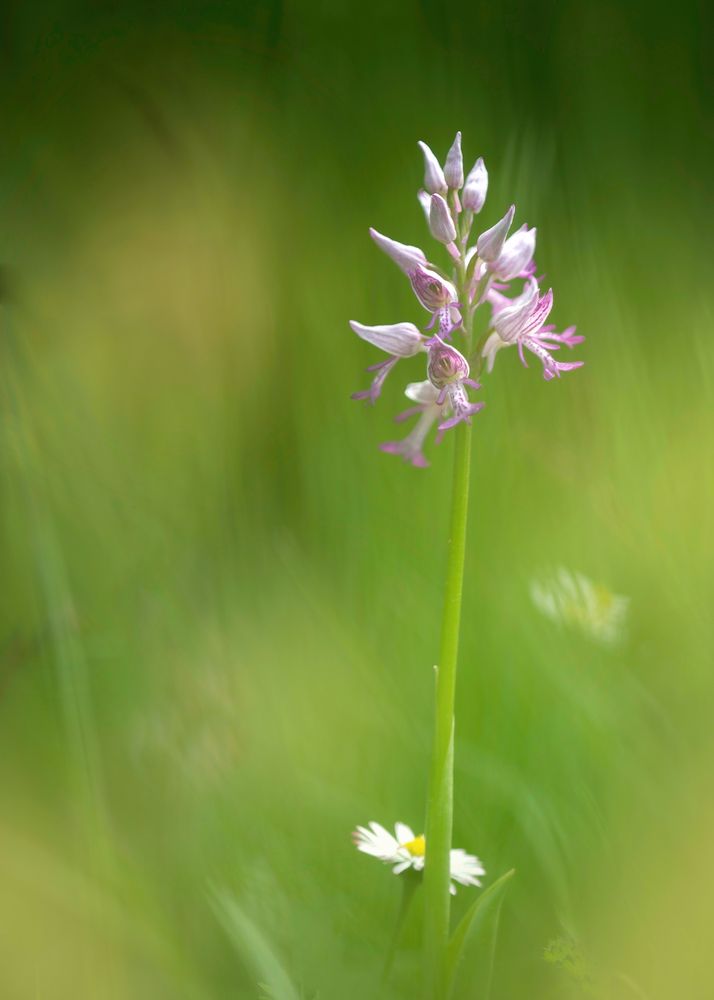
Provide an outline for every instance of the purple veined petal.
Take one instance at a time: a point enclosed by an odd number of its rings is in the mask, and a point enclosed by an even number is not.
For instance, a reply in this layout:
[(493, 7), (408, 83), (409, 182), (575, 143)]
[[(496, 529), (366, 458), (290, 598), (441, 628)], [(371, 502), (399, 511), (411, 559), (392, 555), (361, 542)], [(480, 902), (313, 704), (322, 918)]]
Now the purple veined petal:
[[(539, 330), (539, 338), (547, 342), (551, 341), (555, 341), (566, 346), (571, 349), (575, 346), (585, 341), (585, 336), (575, 334), (576, 326), (571, 326), (561, 333), (556, 333), (553, 323)], [(555, 345), (550, 343), (550, 349), (555, 349)]]
[(403, 244), (383, 235), (373, 228), (369, 228), (370, 235), (379, 248), (391, 258), (400, 268), (404, 273), (409, 274), (418, 266), (427, 264), (427, 258), (421, 249), (417, 247)]
[(530, 265), (535, 252), (536, 238), (536, 229), (527, 230), (520, 229), (505, 241), (503, 248), (496, 261), (490, 265), (494, 273), (503, 281), (509, 281), (521, 275)]
[(492, 227), (481, 234), (477, 241), (477, 251), (480, 258), (490, 263), (496, 261), (502, 250), (515, 213), (515, 206), (511, 205), (505, 216)]
[(409, 434), (402, 441), (388, 441), (380, 446), (380, 450), (389, 454), (399, 455), (413, 466), (419, 468), (426, 468), (429, 464), (423, 453), (423, 446), (427, 435), (435, 422), (441, 414), (441, 407), (433, 403), (423, 406), (421, 414), (416, 424)]
[(410, 357), (424, 349), (423, 346), (424, 338), (415, 325), (407, 322), (387, 325), (368, 326), (355, 321), (350, 321), (351, 328), (359, 337), (391, 355), (396, 355), (400, 357)]
[(518, 333), (518, 337), (524, 337), (530, 335), (535, 334), (539, 331), (552, 308), (553, 302), (553, 293), (551, 288), (544, 296), (540, 297), (531, 310)]
[(472, 416), (484, 408), (485, 402), (470, 403), (462, 382), (458, 382), (449, 386), (447, 391), (453, 416), (438, 425), (440, 431), (446, 431), (461, 422), (470, 423)]
[(461, 146), (461, 132), (458, 131), (446, 158), (444, 168), (444, 175), (446, 183), (451, 190), (458, 191), (464, 185), (464, 177), (463, 158)]
[(381, 393), (384, 382), (387, 376), (399, 359), (395, 356), (380, 364), (372, 370), (378, 371), (376, 375), (368, 389), (356, 392), (351, 395), (352, 400), (365, 400), (373, 406)]
[(463, 380), (464, 385), (468, 386), (474, 390), (479, 390), (482, 388), (481, 384), (472, 379), (469, 377)]
[(438, 160), (428, 145), (424, 141), (419, 141), (418, 144), (423, 153), (425, 170), (424, 177), (424, 188), (431, 194), (438, 193), (444, 195), (447, 191), (447, 185), (444, 173)]
[(521, 295), (510, 301), (508, 305), (499, 307), (493, 318), (495, 328), (502, 340), (509, 343), (516, 339), (520, 334), (526, 320), (530, 315), (538, 299), (539, 292), (538, 285), (534, 280), (529, 280), (526, 285)]
[(401, 412), (394, 417), (394, 422), (398, 423), (402, 423), (423, 412), (423, 406), (419, 405), (417, 406), (411, 407)]
[(449, 281), (443, 278), (433, 270), (422, 266), (417, 266), (409, 275), (413, 291), (424, 308), (433, 313), (445, 306), (455, 302), (457, 296), (455, 286)]
[(561, 372), (573, 370), (582, 366), (585, 363), (581, 361), (569, 362), (558, 362), (536, 337), (524, 337), (522, 342), (525, 347), (539, 358), (543, 366), (543, 377), (548, 381), (560, 376)]
[(436, 388), (442, 389), (455, 383), (460, 383), (469, 376), (469, 365), (464, 355), (451, 345), (446, 344), (437, 336), (429, 340), (427, 370), (428, 378)]

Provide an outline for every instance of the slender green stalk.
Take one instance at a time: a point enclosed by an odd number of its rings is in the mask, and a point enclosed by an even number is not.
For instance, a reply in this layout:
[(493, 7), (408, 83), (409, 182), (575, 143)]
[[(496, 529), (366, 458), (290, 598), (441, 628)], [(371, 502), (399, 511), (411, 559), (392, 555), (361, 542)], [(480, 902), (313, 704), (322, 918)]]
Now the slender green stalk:
[[(449, 874), (453, 819), (454, 708), (467, 528), (470, 475), (471, 427), (461, 423), (455, 430), (454, 464), (446, 582), (441, 632), (439, 661), (436, 670), (436, 701), (435, 726), (427, 806), (426, 835), (427, 852), (424, 874), (425, 905), (424, 940), (425, 970), (425, 996), (430, 1000), (443, 1000), (447, 995), (446, 953), (449, 936), (450, 908)], [(465, 309), (464, 322), (467, 343), (470, 348), (472, 311)], [(463, 268), (459, 268), (458, 279), (459, 293), (465, 297), (465, 277)]]

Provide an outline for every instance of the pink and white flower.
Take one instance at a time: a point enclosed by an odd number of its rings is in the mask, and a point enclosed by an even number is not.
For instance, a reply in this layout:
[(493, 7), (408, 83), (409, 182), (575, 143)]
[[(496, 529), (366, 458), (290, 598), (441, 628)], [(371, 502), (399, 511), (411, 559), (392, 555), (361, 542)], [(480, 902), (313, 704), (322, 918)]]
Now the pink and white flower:
[[(352, 330), (387, 354), (386, 358), (367, 369), (375, 373), (369, 389), (355, 393), (353, 398), (376, 402), (386, 378), (399, 361), (425, 351), (427, 355), (427, 381), (408, 383), (406, 394), (415, 405), (397, 417), (398, 421), (418, 417), (406, 439), (381, 444), (382, 451), (399, 455), (417, 468), (429, 465), (423, 451), (427, 436), (435, 427), (437, 444), (444, 432), (471, 419), (485, 404), (470, 400), (468, 391), (481, 388), (470, 374), (491, 373), (499, 350), (516, 345), (522, 364), (527, 365), (525, 350), (535, 355), (541, 363), (546, 382), (583, 365), (583, 361), (560, 361), (553, 355), (562, 348), (571, 349), (585, 339), (571, 327), (559, 333), (552, 324), (546, 324), (553, 302), (552, 289), (541, 295), (535, 261), (536, 229), (524, 225), (510, 233), (515, 217), (515, 205), (469, 245), (474, 217), (484, 208), (488, 187), (488, 173), (482, 158), (478, 158), (465, 179), (461, 135), (458, 131), (442, 166), (432, 149), (424, 142), (418, 142), (424, 158), (423, 188), (417, 194), (431, 234), (450, 256), (451, 271), (434, 263), (420, 247), (398, 242), (371, 228), (371, 237), (407, 277), (417, 300), (431, 316), (423, 328), (408, 323), (369, 327), (352, 320)], [(483, 304), (490, 308), (489, 332), (472, 355), (472, 319)], [(519, 295), (513, 286), (516, 281), (524, 283)]]
[(553, 297), (552, 289), (541, 296), (537, 281), (531, 277), (521, 295), (505, 304), (499, 301), (493, 311), (493, 331), (484, 345), (482, 355), (486, 361), (488, 373), (492, 371), (496, 355), (502, 348), (516, 344), (522, 364), (527, 365), (523, 351), (524, 347), (538, 357), (542, 364), (544, 379), (548, 381), (567, 371), (582, 367), (583, 361), (566, 362), (556, 361), (551, 352), (559, 349), (561, 345), (571, 347), (585, 339), (574, 335), (574, 328), (570, 328), (562, 334), (555, 333), (552, 327), (544, 325), (552, 307)]

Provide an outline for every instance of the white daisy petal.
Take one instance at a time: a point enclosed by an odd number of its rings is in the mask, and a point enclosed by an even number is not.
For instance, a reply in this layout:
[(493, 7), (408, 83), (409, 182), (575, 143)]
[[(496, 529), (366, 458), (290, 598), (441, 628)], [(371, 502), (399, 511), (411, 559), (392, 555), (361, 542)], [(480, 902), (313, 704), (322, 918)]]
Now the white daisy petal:
[(398, 821), (395, 825), (395, 832), (397, 840), (400, 844), (404, 844), (414, 840), (415, 835), (412, 829), (407, 825)]

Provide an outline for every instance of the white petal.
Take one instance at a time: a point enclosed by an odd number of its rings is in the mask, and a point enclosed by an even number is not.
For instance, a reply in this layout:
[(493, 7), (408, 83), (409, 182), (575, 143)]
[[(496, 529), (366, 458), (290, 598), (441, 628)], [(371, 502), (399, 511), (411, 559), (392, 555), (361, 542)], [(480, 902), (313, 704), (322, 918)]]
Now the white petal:
[(535, 228), (528, 230), (520, 230), (507, 239), (499, 256), (490, 269), (503, 281), (509, 281), (518, 276), (530, 263), (535, 252), (536, 238), (536, 230)]
[(441, 392), (428, 380), (421, 382), (417, 382), (408, 384), (405, 391), (405, 395), (411, 400), (418, 403), (428, 405), (436, 402)]
[(488, 174), (483, 159), (479, 158), (466, 179), (462, 197), (463, 208), (476, 213), (480, 212), (486, 199), (488, 184)]
[(479, 256), (484, 260), (492, 262), (498, 258), (502, 250), (515, 213), (515, 206), (512, 204), (505, 216), (491, 228), (480, 235), (477, 241), (477, 248)]
[(403, 845), (415, 839), (415, 835), (412, 829), (407, 825), (398, 821), (395, 825), (395, 832), (398, 842)]
[(370, 227), (370, 235), (379, 248), (389, 256), (407, 274), (413, 271), (417, 266), (427, 264), (426, 256), (420, 248), (400, 243), (385, 236), (374, 229)]
[(415, 325), (407, 322), (389, 325), (367, 326), (355, 321), (350, 321), (350, 326), (358, 336), (389, 354), (395, 355), (399, 357), (408, 357), (417, 353), (422, 349), (423, 337)]

